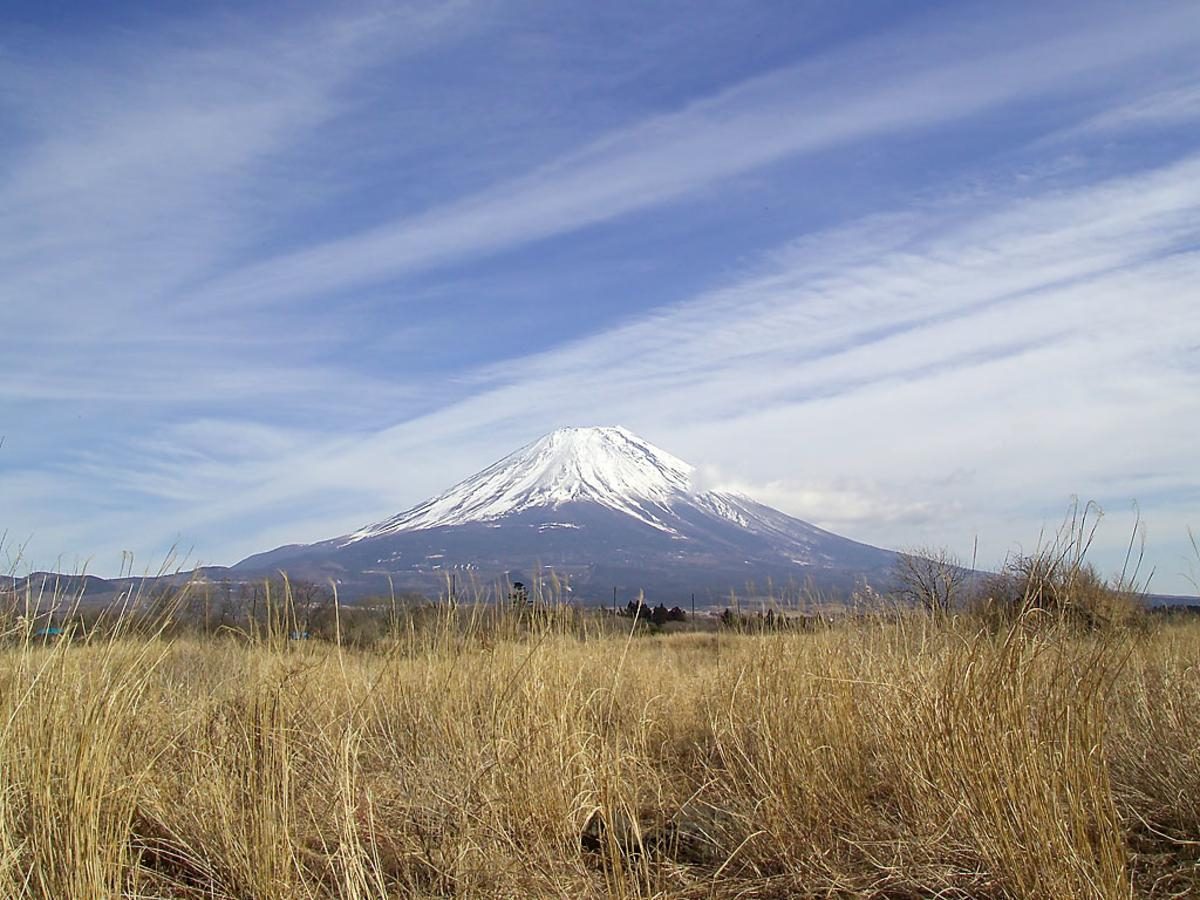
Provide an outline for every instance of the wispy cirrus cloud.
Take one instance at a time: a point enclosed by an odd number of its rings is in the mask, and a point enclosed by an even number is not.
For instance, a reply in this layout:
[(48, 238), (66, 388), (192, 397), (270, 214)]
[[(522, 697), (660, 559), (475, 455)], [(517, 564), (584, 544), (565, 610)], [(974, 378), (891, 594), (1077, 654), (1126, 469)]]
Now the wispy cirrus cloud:
[(1094, 86), (1096, 75), (1137, 59), (1200, 48), (1194, 31), (1180, 26), (1189, 14), (1102, 21), (1079, 32), (1029, 42), (1025, 32), (965, 46), (946, 45), (939, 35), (912, 35), (913, 44), (899, 60), (883, 54), (866, 80), (861, 76), (863, 58), (880, 49), (871, 43), (757, 77), (672, 112), (618, 130), (522, 176), (426, 213), (252, 264), (204, 285), (195, 301), (201, 310), (226, 309), (249, 303), (282, 303), (369, 284), (380, 280), (543, 239), (670, 202), (718, 182), (792, 156), (967, 117), (997, 105)]
[[(289, 22), (265, 39), (261, 31), (225, 23), (188, 35), (176, 34), (144, 53), (133, 36), (119, 34), (77, 50), (74, 60), (49, 62), (35, 53), (12, 52), (0, 57), (0, 78), (10, 87), (5, 99), (24, 128), (0, 182), (0, 332), (14, 337), (1, 363), (8, 395), (39, 399), (144, 400), (178, 404), (202, 388), (212, 399), (264, 388), (266, 396), (282, 396), (271, 384), (286, 382), (292, 399), (304, 393), (304, 382), (320, 377), (319, 341), (329, 341), (328, 324), (319, 332), (299, 321), (267, 335), (266, 324), (238, 316), (221, 321), (180, 322), (177, 303), (197, 278), (244, 255), (246, 247), (290, 210), (303, 209), (310, 191), (301, 183), (280, 185), (280, 165), (319, 128), (337, 120), (351, 101), (345, 93), (350, 83), (383, 62), (454, 38), (461, 4), (399, 7)], [(277, 353), (282, 344), (299, 365), (280, 364)]]
[(1127, 102), (1102, 112), (1051, 137), (1055, 141), (1090, 134), (1120, 135), (1132, 128), (1142, 129), (1180, 126), (1200, 121), (1200, 84), (1188, 83), (1181, 86), (1165, 88), (1147, 95), (1137, 96)]

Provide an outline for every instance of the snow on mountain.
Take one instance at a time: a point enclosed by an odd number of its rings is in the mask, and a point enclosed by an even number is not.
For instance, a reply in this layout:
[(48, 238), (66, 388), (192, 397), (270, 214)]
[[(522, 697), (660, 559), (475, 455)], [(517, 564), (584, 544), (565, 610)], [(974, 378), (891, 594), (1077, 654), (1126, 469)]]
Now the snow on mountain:
[(621, 427), (570, 427), (559, 429), (527, 445), (442, 494), (393, 517), (347, 536), (344, 545), (370, 538), (416, 530), (494, 520), (536, 508), (556, 509), (564, 504), (587, 501), (627, 515), (666, 534), (674, 533), (672, 503), (685, 498), (702, 504), (716, 514), (744, 523), (744, 512), (739, 511), (735, 496), (709, 492), (697, 494), (692, 491), (692, 466)]

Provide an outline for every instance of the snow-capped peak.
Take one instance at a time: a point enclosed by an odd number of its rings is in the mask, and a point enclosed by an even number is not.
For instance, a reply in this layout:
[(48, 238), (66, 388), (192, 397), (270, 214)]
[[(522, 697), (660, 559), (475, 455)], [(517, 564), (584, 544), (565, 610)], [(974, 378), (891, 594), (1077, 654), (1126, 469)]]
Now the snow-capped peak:
[(399, 532), (450, 525), (490, 521), (531, 508), (555, 508), (570, 502), (589, 501), (627, 514), (664, 531), (673, 530), (665, 522), (671, 501), (691, 492), (692, 466), (620, 427), (563, 427), (529, 444), (440, 495), (398, 515), (348, 536), (347, 542)]

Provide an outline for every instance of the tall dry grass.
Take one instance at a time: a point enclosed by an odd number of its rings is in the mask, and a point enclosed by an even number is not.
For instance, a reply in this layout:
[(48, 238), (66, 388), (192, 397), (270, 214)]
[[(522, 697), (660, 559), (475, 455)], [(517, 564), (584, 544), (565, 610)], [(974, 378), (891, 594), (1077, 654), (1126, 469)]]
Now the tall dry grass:
[(0, 648), (0, 896), (53, 898), (662, 897), (1179, 897), (1200, 895), (1200, 622), (1085, 630), (1031, 614), (1000, 630), (971, 617), (904, 615), (845, 623), (807, 633), (622, 635), (577, 616), (512, 616), (463, 607), (401, 629), (369, 651), (285, 638), (278, 629), (214, 639), (168, 638), (169, 630), (94, 629), (89, 638), (37, 639), (27, 620), (11, 623)]

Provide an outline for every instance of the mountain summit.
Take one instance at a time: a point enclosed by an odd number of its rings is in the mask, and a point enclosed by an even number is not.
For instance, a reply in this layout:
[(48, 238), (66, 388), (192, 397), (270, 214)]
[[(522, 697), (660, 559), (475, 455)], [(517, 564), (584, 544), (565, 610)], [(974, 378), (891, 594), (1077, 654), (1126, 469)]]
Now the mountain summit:
[(609, 598), (614, 587), (663, 593), (744, 591), (748, 582), (805, 582), (820, 588), (847, 588), (861, 575), (876, 575), (891, 566), (894, 554), (843, 538), (733, 492), (696, 489), (694, 467), (621, 427), (570, 427), (547, 434), (438, 495), (392, 517), (343, 536), (315, 544), (289, 546), (248, 558), (233, 568), (243, 572), (288, 571), (291, 576), (338, 580), (349, 594), (369, 593), (383, 583), (428, 589), (455, 569), (471, 572), (485, 579), (549, 568), (569, 577), (578, 597)]
[(667, 531), (670, 501), (689, 492), (693, 467), (620, 427), (563, 427), (525, 446), (440, 495), (398, 515), (354, 533), (349, 539), (355, 541), (420, 529), (491, 521), (535, 508), (555, 509), (569, 503), (590, 502), (632, 517), (649, 526)]

